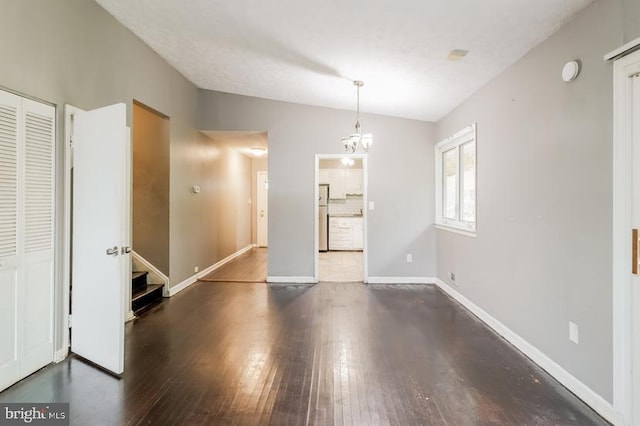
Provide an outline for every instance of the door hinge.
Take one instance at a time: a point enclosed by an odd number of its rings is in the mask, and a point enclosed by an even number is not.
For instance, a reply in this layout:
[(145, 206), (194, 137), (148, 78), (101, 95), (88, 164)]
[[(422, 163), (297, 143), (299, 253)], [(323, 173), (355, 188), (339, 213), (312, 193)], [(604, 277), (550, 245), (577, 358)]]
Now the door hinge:
[(73, 315), (69, 314), (67, 320), (67, 326), (68, 328), (72, 328), (72, 316)]

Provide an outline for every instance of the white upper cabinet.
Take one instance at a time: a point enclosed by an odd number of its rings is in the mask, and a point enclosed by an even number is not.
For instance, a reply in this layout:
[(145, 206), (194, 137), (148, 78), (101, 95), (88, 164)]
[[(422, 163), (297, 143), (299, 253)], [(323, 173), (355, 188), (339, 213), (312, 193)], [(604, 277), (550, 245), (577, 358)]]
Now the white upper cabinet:
[(327, 169), (320, 169), (319, 172), (319, 176), (318, 183), (321, 184), (330, 184), (330, 179), (329, 170)]
[(347, 194), (352, 195), (363, 195), (363, 169), (320, 169), (318, 183), (321, 184), (330, 184), (330, 199), (345, 199)]
[(353, 195), (359, 195), (363, 194), (363, 169), (348, 169), (345, 173), (345, 179), (346, 193)]
[(346, 192), (345, 171), (340, 169), (329, 169), (329, 199), (346, 199)]

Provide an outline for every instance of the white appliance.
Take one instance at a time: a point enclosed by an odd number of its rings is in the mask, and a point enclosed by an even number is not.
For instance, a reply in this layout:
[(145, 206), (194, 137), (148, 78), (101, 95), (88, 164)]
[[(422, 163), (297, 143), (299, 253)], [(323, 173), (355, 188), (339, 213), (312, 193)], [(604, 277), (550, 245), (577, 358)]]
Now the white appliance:
[(319, 251), (328, 251), (328, 209), (329, 189), (329, 185), (323, 184), (319, 186), (319, 194), (318, 209), (319, 221), (318, 219), (319, 227)]

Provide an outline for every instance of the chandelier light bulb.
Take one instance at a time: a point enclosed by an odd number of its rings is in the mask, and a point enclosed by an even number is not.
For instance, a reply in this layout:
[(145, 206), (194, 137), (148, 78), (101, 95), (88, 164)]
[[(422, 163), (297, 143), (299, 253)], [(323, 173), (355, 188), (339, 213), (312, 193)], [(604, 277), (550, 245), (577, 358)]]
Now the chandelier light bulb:
[(365, 152), (368, 152), (370, 148), (373, 143), (373, 138), (372, 134), (363, 134), (360, 142), (362, 147)]

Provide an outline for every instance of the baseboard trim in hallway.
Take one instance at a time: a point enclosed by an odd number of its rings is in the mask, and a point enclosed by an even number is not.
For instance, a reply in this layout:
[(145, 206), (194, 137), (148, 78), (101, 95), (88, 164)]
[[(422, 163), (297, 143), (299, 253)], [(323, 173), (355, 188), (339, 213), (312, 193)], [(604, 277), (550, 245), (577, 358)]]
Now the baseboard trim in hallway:
[(173, 296), (181, 291), (182, 291), (199, 280), (237, 257), (254, 248), (253, 243), (247, 246), (230, 255), (205, 269), (195, 274), (169, 289), (169, 297)]
[(557, 380), (564, 386), (608, 421), (615, 425), (624, 425), (623, 417), (615, 411), (612, 404), (607, 401), (594, 391), (538, 349), (495, 318), (440, 279), (435, 278), (436, 285), (443, 291), (466, 308), (483, 322)]
[(314, 277), (306, 276), (267, 276), (267, 283), (282, 283), (287, 284), (291, 283), (304, 284), (313, 284), (317, 283)]
[(219, 282), (240, 283), (266, 283), (266, 281), (264, 280), (256, 280), (234, 279), (230, 279), (208, 278), (200, 278), (199, 281), (206, 282)]
[(375, 276), (371, 276), (367, 278), (367, 283), (372, 284), (436, 284), (436, 278), (430, 277), (391, 277)]

